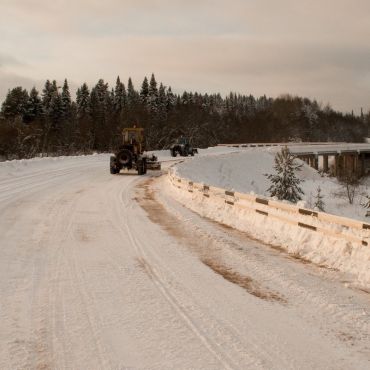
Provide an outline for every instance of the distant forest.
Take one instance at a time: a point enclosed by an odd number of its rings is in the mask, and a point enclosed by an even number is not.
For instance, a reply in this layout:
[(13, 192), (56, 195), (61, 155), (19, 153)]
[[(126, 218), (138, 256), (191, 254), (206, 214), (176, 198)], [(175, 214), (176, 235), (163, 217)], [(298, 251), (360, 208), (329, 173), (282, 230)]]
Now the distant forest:
[(195, 92), (185, 92), (180, 95), (172, 93), (171, 88), (158, 83), (153, 74), (150, 79), (145, 78), (139, 91), (135, 88), (130, 77), (126, 86), (118, 77), (114, 88), (110, 88), (101, 78), (91, 90), (85, 82), (77, 91), (75, 100), (72, 99), (67, 79), (61, 87), (56, 82), (47, 80), (41, 93), (34, 88), (29, 91), (21, 87), (10, 89), (1, 107), (0, 120), (0, 157), (5, 158), (27, 158), (40, 155), (58, 155), (112, 151), (120, 144), (122, 128), (135, 125), (145, 127), (148, 150), (165, 149), (180, 135), (187, 136), (195, 147), (205, 147), (223, 143), (301, 141), (343, 141), (362, 142), (367, 135), (370, 122), (370, 114), (358, 116), (351, 114), (343, 114), (309, 99), (287, 95), (276, 98), (260, 97), (231, 93), (224, 98), (219, 94), (202, 94)]

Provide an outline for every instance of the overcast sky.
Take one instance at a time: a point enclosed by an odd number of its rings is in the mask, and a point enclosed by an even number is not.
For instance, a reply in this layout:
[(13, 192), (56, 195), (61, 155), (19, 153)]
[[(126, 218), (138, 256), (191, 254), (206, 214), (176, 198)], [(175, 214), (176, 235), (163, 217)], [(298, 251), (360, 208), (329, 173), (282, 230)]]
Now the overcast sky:
[(370, 0), (362, 0), (156, 0), (0, 0), (0, 100), (2, 101), (8, 89), (19, 85), (29, 88), (35, 85), (40, 89), (46, 79), (56, 79), (60, 81), (66, 77), (74, 88), (86, 81), (91, 87), (100, 77), (113, 84), (118, 74), (124, 82), (131, 76), (137, 88), (145, 76), (154, 72), (158, 80), (172, 86), (175, 91), (191, 90), (226, 93), (233, 91), (247, 94), (275, 96), (286, 93), (311, 97), (342, 111), (370, 109)]

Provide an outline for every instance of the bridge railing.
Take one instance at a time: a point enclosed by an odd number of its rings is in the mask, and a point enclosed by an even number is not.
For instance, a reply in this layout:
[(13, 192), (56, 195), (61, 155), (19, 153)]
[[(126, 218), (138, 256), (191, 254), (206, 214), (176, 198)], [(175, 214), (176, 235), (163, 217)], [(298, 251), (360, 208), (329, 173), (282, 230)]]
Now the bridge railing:
[(180, 177), (169, 171), (168, 177), (172, 185), (187, 192), (192, 193), (198, 192), (203, 198), (208, 199), (213, 198), (224, 203), (226, 207), (235, 207), (248, 210), (256, 213), (262, 217), (268, 217), (301, 228), (336, 238), (345, 240), (366, 246), (370, 246), (370, 224), (356, 220), (300, 207), (296, 205), (290, 204), (256, 195), (238, 192), (191, 181)]

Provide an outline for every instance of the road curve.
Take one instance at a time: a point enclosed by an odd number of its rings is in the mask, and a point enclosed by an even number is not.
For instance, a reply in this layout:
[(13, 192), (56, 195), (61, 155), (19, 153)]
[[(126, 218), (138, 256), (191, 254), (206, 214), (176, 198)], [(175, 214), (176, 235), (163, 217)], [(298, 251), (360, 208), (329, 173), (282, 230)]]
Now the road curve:
[(370, 312), (369, 295), (363, 292), (347, 289), (336, 273), (305, 264), (222, 226), (203, 219), (184, 208), (166, 194), (164, 180), (153, 173), (143, 176), (124, 174), (112, 176), (108, 173), (108, 156), (92, 156), (56, 161), (47, 161), (41, 166), (35, 165), (25, 172), (0, 167), (0, 369), (160, 369), (367, 369), (370, 363)]

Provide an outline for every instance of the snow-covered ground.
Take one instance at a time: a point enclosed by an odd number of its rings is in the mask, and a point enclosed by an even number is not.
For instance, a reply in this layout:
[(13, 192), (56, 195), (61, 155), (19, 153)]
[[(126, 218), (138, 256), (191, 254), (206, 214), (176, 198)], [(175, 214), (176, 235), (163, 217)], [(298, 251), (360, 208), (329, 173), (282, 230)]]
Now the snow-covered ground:
[[(108, 172), (109, 154), (81, 157), (49, 158), (0, 163), (0, 369), (7, 369), (259, 369), (368, 369), (370, 361), (370, 310), (368, 293), (346, 286), (345, 275), (304, 263), (280, 251), (253, 240), (242, 234), (199, 216), (181, 205), (166, 190), (165, 179), (152, 172), (144, 176), (132, 176), (126, 173), (114, 176)], [(199, 154), (198, 161), (212, 162), (216, 155), (236, 150), (216, 148)], [(158, 153), (164, 159), (172, 159), (165, 153)], [(164, 168), (174, 163), (164, 162)], [(189, 165), (197, 163), (189, 158)]]
[[(264, 174), (274, 173), (274, 156), (277, 149), (273, 147), (271, 148), (245, 148), (238, 152), (212, 157), (206, 156), (193, 161), (187, 161), (177, 166), (179, 175), (197, 182), (202, 182), (206, 184), (248, 193), (252, 192), (259, 195), (265, 196), (269, 195), (267, 190), (271, 184)], [(338, 215), (352, 218), (368, 222), (370, 221), (366, 216), (366, 210), (360, 205), (366, 201), (365, 194), (370, 195), (370, 182), (367, 178), (356, 192), (356, 194), (353, 205), (350, 205), (344, 189), (335, 178), (323, 176), (303, 162), (298, 160), (303, 166), (302, 171), (298, 173), (298, 177), (305, 181), (300, 185), (304, 192), (303, 198), (305, 207), (313, 209), (318, 188), (320, 185), (326, 212)]]
[[(370, 289), (370, 248), (359, 243), (353, 243), (343, 239), (301, 228), (297, 225), (297, 221), (309, 224), (314, 221), (314, 225), (323, 229), (332, 229), (336, 232), (347, 232), (345, 228), (329, 225), (309, 217), (278, 211), (277, 214), (290, 220), (293, 224), (274, 218), (267, 217), (255, 212), (253, 208), (253, 203), (247, 208), (231, 207), (226, 204), (223, 199), (213, 198), (204, 198), (200, 192), (190, 193), (169, 185), (168, 188), (178, 200), (203, 216), (208, 217), (242, 231), (264, 242), (281, 247), (290, 253), (322, 266), (336, 269), (349, 274), (347, 278), (348, 282)], [(204, 157), (178, 164), (173, 171), (179, 176), (197, 182), (246, 193), (268, 196), (267, 188), (271, 185), (265, 174), (273, 173), (274, 158), (277, 148), (247, 148), (242, 152), (225, 154), (214, 157)], [(365, 220), (366, 211), (359, 203), (362, 197), (357, 197), (354, 204), (350, 205), (347, 200), (340, 184), (334, 179), (327, 177), (323, 177), (316, 171), (304, 163), (299, 176), (303, 181), (302, 186), (305, 202), (300, 202), (300, 206), (312, 208), (315, 200), (316, 190), (319, 185), (324, 199), (326, 211), (335, 214)], [(352, 235), (368, 240), (369, 235), (367, 231), (354, 230)]]

